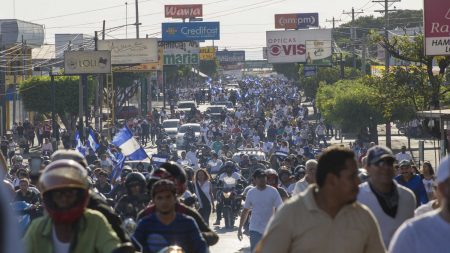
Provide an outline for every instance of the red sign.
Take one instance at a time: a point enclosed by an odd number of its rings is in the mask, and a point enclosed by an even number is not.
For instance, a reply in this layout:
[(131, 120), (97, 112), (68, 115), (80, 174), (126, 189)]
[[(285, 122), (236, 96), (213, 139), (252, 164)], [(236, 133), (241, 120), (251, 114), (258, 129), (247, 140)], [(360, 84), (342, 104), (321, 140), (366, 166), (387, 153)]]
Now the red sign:
[(424, 18), (425, 40), (425, 49), (426, 55), (450, 55), (450, 0), (424, 0)]
[(296, 29), (297, 27), (297, 14), (275, 14), (275, 28), (288, 29)]
[(202, 9), (202, 5), (200, 4), (194, 4), (190, 5), (165, 5), (165, 17), (168, 18), (189, 18), (202, 17), (203, 15)]

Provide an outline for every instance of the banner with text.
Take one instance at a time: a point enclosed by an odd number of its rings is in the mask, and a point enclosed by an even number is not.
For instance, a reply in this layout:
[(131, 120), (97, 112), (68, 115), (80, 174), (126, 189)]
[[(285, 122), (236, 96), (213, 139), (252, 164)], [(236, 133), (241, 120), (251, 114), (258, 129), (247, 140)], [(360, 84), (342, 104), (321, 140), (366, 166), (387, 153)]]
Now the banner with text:
[(310, 65), (314, 65), (331, 66), (332, 64), (332, 42), (330, 41), (308, 40), (306, 42), (306, 64)]
[(425, 41), (425, 54), (430, 56), (439, 55), (450, 55), (450, 0), (424, 0), (424, 19)]
[(181, 19), (189, 18), (202, 17), (203, 13), (202, 4), (193, 4), (189, 5), (165, 5), (165, 17), (168, 18), (183, 18)]
[(219, 64), (223, 70), (231, 70), (242, 69), (244, 68), (245, 56), (245, 51), (232, 51), (225, 50), (221, 51), (217, 51), (216, 53), (216, 57)]
[[(309, 30), (276, 31), (267, 31), (266, 34), (267, 56), (269, 63), (305, 63), (307, 54), (306, 41), (332, 41), (331, 36), (331, 29), (313, 29)], [(323, 54), (319, 57), (331, 57), (331, 50), (328, 52), (320, 52)]]
[(66, 75), (89, 74), (106, 74), (111, 73), (111, 51), (101, 50), (103, 51), (68, 51), (64, 52), (64, 72)]
[(319, 17), (318, 13), (296, 13), (294, 14), (275, 14), (275, 28), (288, 29), (303, 29), (311, 27), (319, 27)]
[(107, 50), (111, 51), (111, 56), (112, 64), (136, 64), (145, 63), (158, 62), (157, 38), (147, 38), (145, 39), (125, 39), (103, 40), (98, 40), (98, 50)]
[(220, 40), (220, 22), (188, 22), (184, 23), (178, 22), (180, 23), (162, 23), (162, 41), (181, 41), (204, 40)]
[(216, 50), (215, 47), (211, 46), (207, 46), (209, 47), (201, 47), (200, 50), (199, 57), (200, 55), (200, 60), (204, 61), (208, 61), (216, 59), (215, 58), (215, 54)]
[(199, 64), (199, 42), (194, 41), (186, 42), (173, 42), (159, 41), (158, 46), (164, 50), (163, 57), (163, 61), (164, 65), (189, 65), (193, 64), (195, 65)]

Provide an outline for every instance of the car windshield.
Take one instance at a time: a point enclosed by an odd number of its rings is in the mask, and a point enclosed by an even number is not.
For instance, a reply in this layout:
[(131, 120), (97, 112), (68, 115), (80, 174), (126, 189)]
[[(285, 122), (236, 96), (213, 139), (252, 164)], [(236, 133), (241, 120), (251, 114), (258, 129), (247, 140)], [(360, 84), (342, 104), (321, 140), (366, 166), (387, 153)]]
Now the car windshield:
[(223, 109), (223, 107), (208, 107), (208, 108), (207, 110), (211, 113), (221, 113)]
[(233, 106), (231, 102), (229, 101), (221, 101), (213, 103), (216, 105), (224, 105), (228, 108), (233, 108)]
[(184, 125), (180, 127), (179, 132), (179, 133), (183, 133), (187, 132), (188, 127), (191, 126), (193, 128), (194, 132), (200, 132), (200, 126), (198, 125)]
[(164, 121), (163, 124), (163, 128), (177, 128), (178, 126), (178, 121)]
[(180, 103), (178, 106), (178, 108), (191, 108), (195, 106), (191, 103)]

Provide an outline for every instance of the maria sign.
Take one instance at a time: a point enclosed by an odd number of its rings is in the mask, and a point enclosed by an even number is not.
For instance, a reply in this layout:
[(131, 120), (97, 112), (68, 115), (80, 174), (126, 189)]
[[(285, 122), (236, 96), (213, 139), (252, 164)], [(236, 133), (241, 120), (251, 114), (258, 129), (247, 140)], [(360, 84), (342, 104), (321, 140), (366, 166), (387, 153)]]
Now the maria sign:
[(195, 65), (199, 64), (199, 42), (194, 41), (186, 42), (169, 42), (159, 41), (158, 46), (163, 49), (163, 60), (164, 58), (163, 65)]
[(424, 19), (425, 41), (425, 54), (430, 56), (439, 55), (450, 55), (450, 0), (424, 0)]
[(181, 19), (190, 18), (201, 17), (203, 16), (202, 5), (200, 4), (192, 4), (190, 5), (165, 5), (165, 17), (168, 18), (183, 18)]
[(302, 29), (312, 27), (318, 27), (319, 25), (319, 18), (318, 13), (297, 13), (293, 14), (275, 14), (275, 28), (278, 29), (278, 28), (283, 29)]
[(220, 40), (220, 33), (219, 22), (180, 22), (176, 23), (162, 23), (162, 41), (181, 41), (204, 40)]
[[(267, 31), (266, 34), (267, 56), (269, 63), (306, 63), (307, 47), (307, 41), (312, 41), (321, 42), (332, 41), (331, 36), (331, 29), (312, 29), (310, 30), (275, 31)], [(325, 50), (321, 50), (320, 55), (321, 59), (331, 56), (331, 50)], [(321, 48), (325, 49), (326, 47)]]

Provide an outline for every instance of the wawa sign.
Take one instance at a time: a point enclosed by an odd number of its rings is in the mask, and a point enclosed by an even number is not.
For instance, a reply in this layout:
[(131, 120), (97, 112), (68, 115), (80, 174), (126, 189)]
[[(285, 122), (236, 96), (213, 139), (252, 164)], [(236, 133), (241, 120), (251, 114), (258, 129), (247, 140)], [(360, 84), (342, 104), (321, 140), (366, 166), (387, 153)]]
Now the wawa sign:
[(425, 41), (425, 53), (430, 56), (437, 55), (450, 55), (450, 0), (424, 0), (424, 19)]
[(202, 5), (200, 4), (193, 4), (191, 5), (165, 5), (165, 17), (168, 18), (183, 18), (181, 19), (190, 18), (201, 17), (203, 16)]

